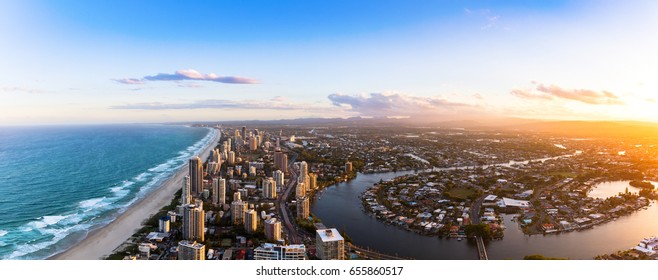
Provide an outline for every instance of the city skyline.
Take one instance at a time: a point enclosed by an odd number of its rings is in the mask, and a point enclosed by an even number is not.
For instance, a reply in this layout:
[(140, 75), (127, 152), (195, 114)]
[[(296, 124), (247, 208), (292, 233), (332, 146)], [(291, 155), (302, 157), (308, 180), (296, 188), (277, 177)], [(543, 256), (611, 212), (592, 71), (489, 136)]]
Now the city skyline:
[(39, 1), (4, 1), (0, 5), (0, 38), (7, 43), (0, 46), (0, 125), (115, 123), (311, 118), (318, 117), (407, 117), (436, 121), (507, 118), (653, 121), (656, 117), (654, 93), (658, 87), (652, 76), (658, 65), (657, 59), (651, 52), (658, 47), (655, 33), (657, 4), (647, 1), (624, 3), (616, 1), (560, 1), (524, 3), (515, 1), (461, 2), (393, 1), (342, 1), (325, 3), (301, 1), (242, 3), (113, 2)]

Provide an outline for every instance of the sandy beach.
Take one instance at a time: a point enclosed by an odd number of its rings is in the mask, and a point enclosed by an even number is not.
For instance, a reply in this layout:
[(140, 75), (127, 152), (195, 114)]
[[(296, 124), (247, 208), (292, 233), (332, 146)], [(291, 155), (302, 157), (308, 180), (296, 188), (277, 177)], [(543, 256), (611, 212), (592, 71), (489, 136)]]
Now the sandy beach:
[[(176, 172), (176, 173), (148, 195), (133, 205), (113, 221), (104, 227), (91, 231), (87, 237), (67, 250), (51, 257), (48, 259), (65, 260), (95, 260), (104, 258), (110, 254), (127, 240), (138, 230), (142, 227), (142, 222), (158, 211), (163, 207), (169, 204), (174, 195), (182, 186), (183, 177), (187, 174), (187, 163)], [(210, 142), (209, 146), (205, 147), (200, 156), (202, 160), (206, 159), (219, 140), (219, 132), (217, 136)]]

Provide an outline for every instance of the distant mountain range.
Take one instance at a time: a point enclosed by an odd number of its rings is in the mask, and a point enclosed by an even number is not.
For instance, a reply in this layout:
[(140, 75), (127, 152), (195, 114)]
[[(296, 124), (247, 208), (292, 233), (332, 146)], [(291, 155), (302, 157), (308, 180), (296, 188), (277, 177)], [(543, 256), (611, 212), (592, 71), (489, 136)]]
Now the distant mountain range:
[(219, 124), (232, 126), (283, 125), (320, 125), (325, 126), (333, 124), (343, 126), (366, 126), (370, 127), (387, 126), (420, 127), (457, 128), (471, 129), (517, 131), (524, 131), (549, 134), (558, 136), (579, 137), (594, 137), (635, 138), (658, 137), (658, 123), (631, 121), (582, 121), (560, 120), (544, 120), (513, 118), (494, 118), (486, 120), (435, 121), (431, 122), (410, 118), (401, 119), (387, 118), (371, 118), (354, 117), (350, 118), (311, 118), (268, 120), (225, 121), (217, 122), (193, 122), (197, 124), (206, 124), (210, 125)]

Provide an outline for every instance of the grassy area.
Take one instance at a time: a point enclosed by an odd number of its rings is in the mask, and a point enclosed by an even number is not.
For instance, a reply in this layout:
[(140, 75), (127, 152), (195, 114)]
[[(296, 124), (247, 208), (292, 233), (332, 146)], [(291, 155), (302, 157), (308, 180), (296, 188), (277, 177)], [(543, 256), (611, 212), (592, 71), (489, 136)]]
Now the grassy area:
[(473, 198), (477, 194), (475, 190), (470, 188), (456, 187), (455, 187), (448, 189), (445, 193), (448, 197), (464, 200), (471, 198)]

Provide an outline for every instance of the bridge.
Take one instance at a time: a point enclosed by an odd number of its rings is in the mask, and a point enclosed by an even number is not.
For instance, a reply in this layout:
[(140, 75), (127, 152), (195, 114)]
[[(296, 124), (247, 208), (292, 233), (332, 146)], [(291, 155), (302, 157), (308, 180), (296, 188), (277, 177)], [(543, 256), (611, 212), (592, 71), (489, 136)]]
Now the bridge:
[(344, 247), (346, 252), (352, 252), (352, 250), (360, 257), (368, 259), (379, 260), (412, 260), (412, 258), (402, 257), (395, 255), (395, 256), (376, 251), (371, 249), (367, 248), (360, 247), (346, 242)]
[(488, 260), (488, 258), (484, 242), (482, 238), (483, 237), (477, 236), (475, 238), (477, 246), (478, 252), (479, 260)]
[[(480, 210), (483, 202), (486, 195), (484, 195), (477, 199), (473, 204), (471, 208), (471, 218), (473, 224), (480, 224)], [(478, 251), (478, 255), (480, 260), (488, 260), (488, 256), (486, 250), (484, 242), (481, 236), (475, 236)]]

